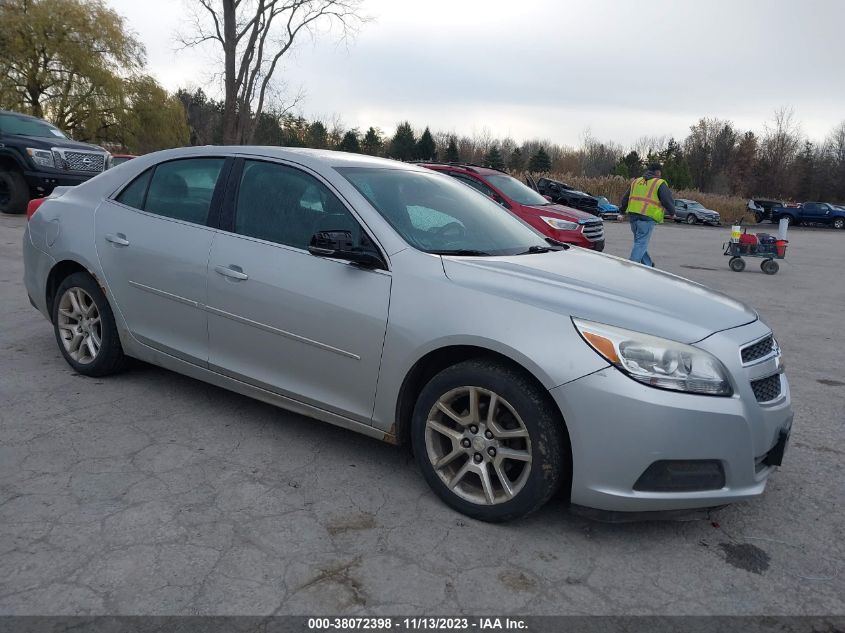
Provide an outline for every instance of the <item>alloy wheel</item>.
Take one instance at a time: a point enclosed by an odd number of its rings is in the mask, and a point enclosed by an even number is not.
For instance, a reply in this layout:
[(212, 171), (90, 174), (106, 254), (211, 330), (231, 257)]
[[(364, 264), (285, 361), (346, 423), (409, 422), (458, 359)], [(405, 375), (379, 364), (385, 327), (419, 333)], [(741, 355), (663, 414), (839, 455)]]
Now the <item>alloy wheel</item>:
[(525, 486), (531, 470), (532, 450), (528, 429), (515, 409), (503, 398), (494, 392), (480, 387), (464, 386), (452, 390), (442, 395), (429, 412), (425, 428), (425, 445), (428, 458), (438, 476), (448, 488), (464, 500), (480, 505), (493, 505), (509, 501), (518, 495)]
[(69, 356), (75, 361), (81, 364), (87, 364), (92, 362), (96, 359), (102, 344), (102, 325), (100, 313), (93, 298), (84, 289), (77, 287), (72, 287), (67, 289), (60, 299), (58, 310), (57, 325), (62, 343)]

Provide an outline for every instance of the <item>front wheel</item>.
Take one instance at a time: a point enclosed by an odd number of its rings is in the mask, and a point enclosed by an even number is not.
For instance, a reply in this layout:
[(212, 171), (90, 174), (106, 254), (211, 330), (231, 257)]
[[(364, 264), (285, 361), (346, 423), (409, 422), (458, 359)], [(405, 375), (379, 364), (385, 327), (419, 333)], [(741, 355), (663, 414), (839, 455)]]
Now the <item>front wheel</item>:
[(779, 269), (779, 264), (775, 261), (770, 259), (766, 259), (761, 262), (761, 269), (765, 274), (769, 275), (773, 275), (777, 273)]
[(0, 212), (7, 214), (21, 214), (25, 212), (29, 197), (29, 189), (26, 181), (21, 173), (13, 170), (9, 171), (4, 169), (0, 169)]
[(86, 273), (78, 272), (67, 277), (59, 286), (53, 306), (53, 319), (55, 334), (60, 350), (68, 364), (79, 373), (88, 376), (102, 376), (115, 373), (123, 369), (126, 361), (119, 338), (113, 314), (104, 294), (92, 277)]
[(545, 393), (528, 377), (521, 372), (501, 362), (480, 359), (463, 362), (441, 371), (423, 389), (416, 403), (412, 423), (412, 443), (416, 459), (428, 483), (436, 494), (449, 506), (473, 518), (494, 522), (506, 521), (523, 516), (541, 507), (555, 492), (571, 469), (569, 447), (562, 421)]
[(839, 217), (834, 219), (833, 223), (833, 227), (836, 229), (841, 229), (845, 228), (845, 218), (844, 218)]
[(691, 214), (688, 214), (686, 218), (686, 223), (691, 225), (696, 223), (696, 219), (695, 215)]

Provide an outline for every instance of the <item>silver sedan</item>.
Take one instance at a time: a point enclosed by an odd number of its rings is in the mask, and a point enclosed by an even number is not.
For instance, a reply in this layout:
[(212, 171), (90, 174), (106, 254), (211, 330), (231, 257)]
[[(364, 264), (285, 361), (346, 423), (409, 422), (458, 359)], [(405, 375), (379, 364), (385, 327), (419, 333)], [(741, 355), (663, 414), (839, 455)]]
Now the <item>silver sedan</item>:
[(662, 511), (715, 506), (759, 495), (782, 457), (793, 418), (779, 347), (770, 330), (749, 307), (684, 279), (620, 259), (550, 242), (481, 194), (449, 178), (420, 167), (345, 153), (253, 147), (207, 147), (170, 150), (134, 159), (74, 188), (59, 188), (32, 216), (24, 236), (25, 282), (32, 304), (52, 323), (60, 350), (73, 370), (90, 377), (116, 373), (130, 356), (392, 443), (410, 443), (425, 478), (437, 495), (457, 510), (482, 520), (505, 521), (535, 510), (562, 488), (572, 503), (603, 511)]

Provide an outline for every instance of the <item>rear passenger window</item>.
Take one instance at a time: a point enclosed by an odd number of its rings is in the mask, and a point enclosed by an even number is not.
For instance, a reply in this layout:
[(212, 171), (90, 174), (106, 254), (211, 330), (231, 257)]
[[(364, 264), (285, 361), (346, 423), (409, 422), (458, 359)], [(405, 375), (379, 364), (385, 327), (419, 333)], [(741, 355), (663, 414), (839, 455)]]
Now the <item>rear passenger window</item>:
[(151, 168), (139, 176), (116, 197), (116, 201), (131, 207), (138, 209), (142, 209), (147, 188), (152, 172)]
[(160, 164), (155, 168), (146, 198), (144, 210), (166, 217), (182, 220), (198, 224), (206, 224), (214, 189), (225, 159), (221, 158), (194, 158), (170, 161)]
[(279, 164), (247, 160), (244, 166), (238, 193), (235, 224), (236, 233), (306, 250), (313, 235), (321, 231), (349, 231), (353, 244), (360, 245), (363, 238), (360, 225), (334, 194), (324, 185), (313, 177), (297, 169)]

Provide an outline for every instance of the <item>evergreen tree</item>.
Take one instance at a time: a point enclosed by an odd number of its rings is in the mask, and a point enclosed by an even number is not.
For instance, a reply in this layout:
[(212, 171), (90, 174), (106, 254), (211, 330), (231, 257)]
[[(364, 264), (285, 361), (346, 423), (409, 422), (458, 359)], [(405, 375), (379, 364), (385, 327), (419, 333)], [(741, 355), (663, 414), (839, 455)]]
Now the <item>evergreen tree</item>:
[(450, 136), (448, 145), (446, 151), (446, 162), (460, 162), (460, 158), (458, 150), (455, 136)]
[(311, 148), (320, 149), (324, 149), (328, 147), (328, 131), (325, 126), (321, 121), (315, 121), (309, 125), (306, 137), (306, 146)]
[(635, 178), (643, 174), (643, 165), (642, 160), (636, 151), (631, 151), (618, 162), (614, 170), (614, 174), (629, 178)]
[(484, 157), (483, 162), (484, 166), (494, 169), (501, 170), (504, 168), (504, 162), (499, 149), (497, 145), (492, 145), (488, 152)]
[(436, 145), (428, 127), (426, 127), (417, 144), (415, 158), (422, 160), (431, 161), (436, 160)]
[(361, 153), (361, 147), (358, 138), (357, 130), (349, 130), (344, 135), (338, 147), (340, 151), (355, 153)]
[(548, 172), (551, 168), (551, 161), (549, 156), (541, 145), (537, 152), (530, 158), (529, 165), (529, 171), (533, 173), (542, 172)]
[(510, 171), (517, 172), (524, 170), (524, 159), (521, 151), (519, 147), (515, 147), (511, 154), (508, 161), (508, 167)]
[(364, 154), (375, 156), (379, 155), (382, 149), (383, 143), (380, 132), (375, 127), (370, 127), (367, 131), (362, 142), (362, 149)]
[(686, 189), (692, 186), (692, 181), (688, 164), (683, 154), (681, 146), (671, 137), (668, 143), (666, 149), (657, 156), (658, 161), (663, 164), (662, 176), (673, 189)]
[(416, 141), (411, 124), (407, 121), (398, 125), (390, 144), (390, 157), (399, 160), (409, 161), (415, 159), (417, 152)]

